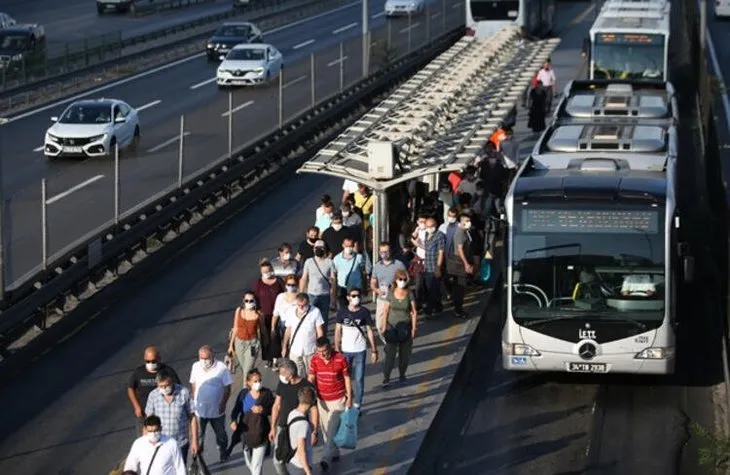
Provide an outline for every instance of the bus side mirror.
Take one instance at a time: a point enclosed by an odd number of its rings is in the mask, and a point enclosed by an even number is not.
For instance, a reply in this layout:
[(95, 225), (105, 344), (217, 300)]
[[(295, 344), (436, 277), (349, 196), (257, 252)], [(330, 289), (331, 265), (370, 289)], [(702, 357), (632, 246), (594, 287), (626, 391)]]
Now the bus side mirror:
[(590, 39), (587, 37), (583, 39), (581, 51), (581, 56), (585, 58), (588, 57), (588, 54), (590, 50)]
[(689, 283), (693, 282), (694, 276), (694, 272), (695, 260), (693, 256), (683, 256), (682, 263), (683, 279), (685, 283)]

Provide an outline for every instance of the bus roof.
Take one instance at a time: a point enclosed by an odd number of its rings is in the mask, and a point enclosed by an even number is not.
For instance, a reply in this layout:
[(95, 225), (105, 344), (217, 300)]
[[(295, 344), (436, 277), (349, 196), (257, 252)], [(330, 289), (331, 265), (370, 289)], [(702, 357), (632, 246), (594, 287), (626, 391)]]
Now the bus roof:
[(661, 34), (668, 37), (670, 33), (670, 4), (666, 2), (620, 2), (609, 2), (604, 5), (590, 30), (591, 36), (600, 33), (612, 32), (619, 33), (632, 33)]
[(601, 80), (573, 80), (565, 88), (563, 98), (554, 112), (554, 120), (563, 122), (571, 120), (580, 121), (603, 119), (609, 120), (640, 119), (645, 124), (652, 119), (656, 122), (673, 124), (678, 122), (678, 112), (674, 88), (671, 83), (659, 81)]

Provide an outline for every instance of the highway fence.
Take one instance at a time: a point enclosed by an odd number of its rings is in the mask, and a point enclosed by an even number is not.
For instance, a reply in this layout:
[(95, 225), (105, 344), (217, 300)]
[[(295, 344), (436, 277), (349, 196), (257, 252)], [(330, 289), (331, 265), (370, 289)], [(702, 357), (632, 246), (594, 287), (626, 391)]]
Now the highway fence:
[(147, 50), (168, 47), (173, 43), (196, 41), (202, 41), (213, 32), (221, 21), (240, 17), (247, 20), (258, 21), (292, 12), (307, 14), (309, 7), (319, 4), (331, 4), (333, 0), (267, 0), (251, 3), (239, 8), (234, 8), (232, 4), (228, 10), (187, 21), (139, 35), (129, 36), (122, 30), (63, 44), (47, 44), (44, 55), (32, 55), (21, 61), (13, 62), (0, 72), (0, 104), (6, 101), (12, 103), (22, 101), (24, 94), (29, 94), (52, 81), (57, 81), (95, 66), (103, 65), (122, 59), (129, 55), (139, 55)]
[[(277, 180), (292, 176), (295, 170), (333, 129), (338, 131), (363, 111), (359, 107), (402, 80), (453, 44), (463, 33), (463, 10), (455, 8), (450, 21), (440, 23), (441, 27), (411, 24), (411, 34), (391, 31), (392, 39), (388, 47), (388, 29), (370, 31), (367, 45), (380, 45), (369, 50), (368, 77), (362, 78), (361, 41), (344, 43), (314, 57), (315, 68), (336, 68), (340, 64), (357, 64), (355, 71), (338, 74), (321, 89), (315, 89), (315, 106), (311, 107), (310, 86), (302, 87), (305, 99), (297, 110), (282, 113), (275, 106), (268, 116), (256, 117), (258, 122), (269, 116), (270, 131), (257, 138), (243, 137), (233, 143), (232, 153), (219, 154), (211, 142), (201, 142), (196, 156), (186, 156), (185, 149), (197, 134), (183, 135), (183, 154), (174, 145), (170, 153), (139, 161), (148, 167), (158, 163), (163, 168), (138, 170), (146, 177), (158, 175), (170, 167), (176, 171), (169, 175), (169, 186), (130, 209), (117, 208), (117, 216), (53, 256), (49, 256), (45, 271), (41, 269), (31, 274), (24, 284), (8, 286), (0, 323), (0, 373), (13, 366), (8, 361), (27, 362), (63, 335), (81, 325), (80, 316), (96, 312), (107, 302), (118, 277), (136, 275), (158, 256), (180, 245), (196, 233), (186, 233), (195, 223), (228, 213), (214, 213), (218, 209), (231, 202), (247, 204), (253, 200), (252, 194), (272, 189)], [(58, 238), (63, 228), (53, 222), (54, 206), (68, 200), (48, 193), (37, 214), (47, 217), (47, 240), (53, 243), (54, 230)], [(117, 171), (114, 186), (102, 187), (115, 204), (123, 193), (125, 159), (108, 161)], [(100, 200), (97, 189), (82, 199), (81, 207), (74, 211), (84, 219), (91, 217), (90, 207)], [(313, 62), (311, 56), (284, 70), (295, 81), (298, 77), (288, 73), (299, 69), (304, 75)], [(213, 143), (229, 143), (226, 137), (230, 127), (221, 127)], [(288, 89), (284, 83), (263, 94), (287, 94)], [(223, 107), (214, 113), (227, 125), (228, 107)], [(225, 105), (231, 96), (224, 92), (221, 96)], [(184, 168), (181, 181), (178, 164), (182, 162)], [(194, 117), (186, 118), (185, 124), (193, 123)], [(233, 132), (245, 130), (234, 124)], [(287, 104), (286, 98), (272, 103)], [(139, 280), (152, 268), (137, 275)], [(207, 115), (199, 124), (211, 120)], [(138, 184), (146, 180), (137, 176)], [(403, 40), (394, 40), (397, 33)], [(12, 259), (12, 248), (7, 254)]]
[[(137, 0), (131, 4), (129, 13), (134, 16), (142, 16), (163, 11), (177, 9), (208, 3), (213, 3), (217, 0), (163, 0), (141, 1)], [(250, 5), (254, 6), (254, 7), (266, 2), (258, 2)]]

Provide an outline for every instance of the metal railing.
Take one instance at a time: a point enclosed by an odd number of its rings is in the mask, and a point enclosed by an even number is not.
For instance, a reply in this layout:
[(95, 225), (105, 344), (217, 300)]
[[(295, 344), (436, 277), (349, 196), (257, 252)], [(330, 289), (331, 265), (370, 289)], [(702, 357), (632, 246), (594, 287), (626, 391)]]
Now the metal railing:
[[(136, 1), (131, 4), (129, 13), (134, 16), (141, 16), (163, 11), (183, 8), (196, 5), (215, 2), (217, 0), (155, 0), (151, 1)], [(257, 2), (254, 4), (260, 4), (264, 2)]]

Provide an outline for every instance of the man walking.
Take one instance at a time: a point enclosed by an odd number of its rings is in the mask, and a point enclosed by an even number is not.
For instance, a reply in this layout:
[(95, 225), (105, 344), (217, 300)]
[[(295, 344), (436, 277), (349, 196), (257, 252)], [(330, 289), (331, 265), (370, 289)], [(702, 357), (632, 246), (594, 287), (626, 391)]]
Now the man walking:
[(424, 262), (423, 282), (426, 290), (426, 298), (425, 315), (430, 317), (433, 313), (440, 314), (443, 309), (443, 304), (441, 298), (441, 275), (444, 260), (446, 237), (443, 233), (437, 231), (437, 222), (435, 218), (429, 217), (426, 221), (426, 237), (424, 243), (426, 252)]
[(125, 461), (124, 467), (125, 473), (129, 472), (147, 475), (186, 475), (186, 469), (179, 446), (174, 438), (162, 434), (161, 421), (159, 417), (153, 415), (147, 417), (143, 422), (144, 434), (135, 440)]
[(139, 436), (143, 433), (143, 422), (146, 416), (144, 410), (149, 395), (157, 386), (156, 378), (158, 371), (165, 369), (172, 373), (176, 384), (180, 384), (179, 377), (172, 368), (161, 362), (161, 355), (156, 347), (151, 346), (144, 349), (144, 364), (136, 367), (130, 376), (128, 384), (127, 393), (128, 398), (132, 406), (136, 419), (136, 431)]
[(190, 380), (196, 415), (200, 425), (200, 438), (199, 445), (202, 452), (207, 425), (210, 424), (214, 431), (221, 462), (226, 461), (228, 457), (227, 453), (228, 439), (225, 424), (225, 416), (226, 406), (231, 393), (231, 386), (233, 382), (232, 374), (224, 363), (215, 359), (213, 349), (207, 345), (203, 345), (198, 351), (199, 360), (192, 365)]
[(328, 338), (323, 337), (317, 340), (317, 353), (313, 356), (309, 371), (308, 380), (315, 385), (318, 397), (318, 412), (320, 425), (325, 446), (323, 458), (320, 464), (323, 471), (328, 472), (331, 462), (339, 460), (339, 450), (333, 442), (333, 438), (339, 427), (341, 414), (347, 408), (352, 407), (352, 389), (348, 366), (345, 357), (340, 353), (333, 351)]
[(395, 280), (395, 275), (398, 270), (406, 271), (406, 266), (400, 261), (393, 258), (391, 247), (389, 243), (384, 242), (379, 245), (379, 261), (374, 265), (370, 282), (370, 287), (373, 295), (376, 299), (376, 313), (375, 317), (377, 329), (377, 323), (382, 319), (384, 306), (387, 300), (389, 289)]
[(304, 292), (308, 294), (310, 303), (320, 310), (321, 316), (324, 322), (324, 330), (326, 335), (329, 317), (329, 313), (332, 302), (335, 297), (335, 270), (333, 262), (327, 255), (325, 242), (322, 240), (317, 240), (314, 244), (313, 249), (314, 257), (309, 259), (304, 263), (302, 275), (300, 281), (300, 292)]

